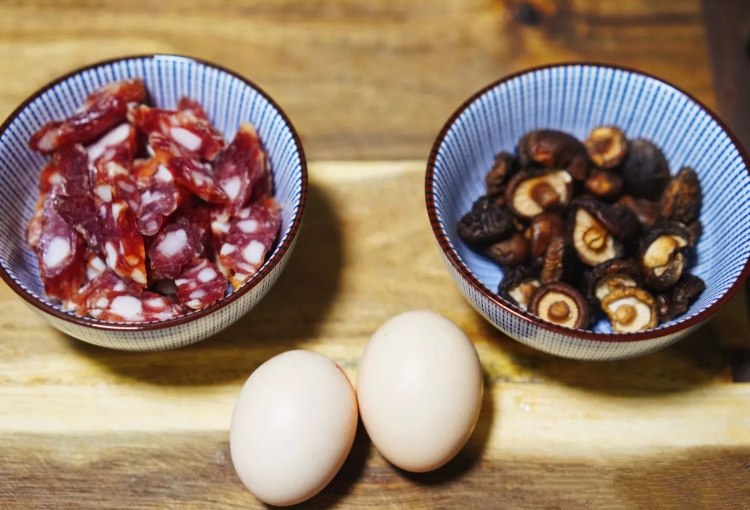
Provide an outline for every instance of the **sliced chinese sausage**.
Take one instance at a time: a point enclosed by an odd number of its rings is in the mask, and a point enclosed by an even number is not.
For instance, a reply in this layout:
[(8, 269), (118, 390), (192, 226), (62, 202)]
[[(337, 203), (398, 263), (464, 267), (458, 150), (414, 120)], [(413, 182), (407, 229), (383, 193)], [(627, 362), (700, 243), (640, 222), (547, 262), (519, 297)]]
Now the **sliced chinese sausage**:
[(197, 118), (202, 119), (208, 121), (209, 118), (205, 111), (198, 101), (195, 100), (188, 97), (182, 97), (178, 100), (177, 110), (190, 113)]
[(183, 195), (171, 172), (163, 165), (158, 165), (156, 172), (148, 178), (147, 182), (140, 185), (140, 196), (138, 214), (138, 229), (141, 234), (147, 236), (152, 236), (158, 233), (167, 217), (174, 213), (181, 204), (183, 199)]
[(156, 279), (173, 279), (180, 275), (184, 269), (202, 253), (202, 247), (196, 231), (185, 217), (179, 216), (174, 218), (161, 229), (150, 245), (148, 251), (152, 277)]
[(228, 277), (234, 289), (238, 288), (255, 274), (265, 261), (265, 256), (270, 249), (277, 237), (281, 223), (281, 217), (279, 205), (274, 199), (267, 199), (262, 203), (240, 210), (235, 218), (231, 220), (229, 231), (224, 240), (217, 256), (217, 264), (220, 270)]
[(95, 249), (100, 249), (102, 240), (102, 227), (97, 212), (97, 207), (92, 192), (89, 176), (88, 158), (86, 152), (81, 145), (77, 144), (61, 148), (54, 154), (53, 161), (59, 172), (61, 184), (60, 192), (55, 198), (53, 206), (55, 210), (67, 223), (81, 234), (89, 246)]
[(141, 287), (147, 284), (144, 243), (141, 235), (137, 229), (135, 209), (128, 199), (132, 199), (130, 192), (122, 187), (121, 183), (132, 184), (126, 169), (118, 163), (100, 158), (94, 168), (94, 197), (103, 233), (103, 252), (107, 266), (113, 269), (118, 276)]
[(180, 314), (180, 309), (170, 298), (148, 291), (140, 293), (126, 291), (122, 292), (110, 292), (100, 298), (98, 304), (103, 305), (91, 308), (87, 311), (92, 317), (102, 320), (116, 322), (149, 322), (165, 320), (176, 317)]
[(85, 277), (84, 256), (85, 247), (82, 237), (57, 214), (52, 204), (58, 192), (58, 188), (54, 188), (47, 197), (43, 209), (43, 215), (37, 248), (38, 259), (40, 274), (48, 297), (62, 301), (65, 308), (74, 297)]
[(156, 133), (149, 136), (149, 141), (156, 154), (156, 158), (170, 170), (178, 183), (186, 187), (200, 198), (208, 202), (223, 205), (229, 203), (229, 199), (218, 184), (209, 165), (202, 162), (192, 153), (179, 144), (160, 134)]
[(213, 263), (204, 258), (193, 262), (175, 281), (177, 298), (182, 305), (197, 310), (207, 307), (224, 296), (228, 286), (228, 280), (216, 267)]
[(100, 138), (86, 147), (89, 164), (95, 164), (101, 157), (111, 161), (117, 161), (123, 164), (131, 162), (136, 152), (137, 146), (137, 134), (135, 128), (126, 123), (122, 123), (106, 133)]
[(190, 223), (195, 235), (199, 242), (201, 256), (208, 256), (213, 254), (215, 246), (212, 242), (211, 222), (212, 216), (212, 208), (206, 204), (202, 203), (196, 204), (191, 201), (187, 201), (180, 212)]
[(523, 218), (531, 218), (555, 207), (566, 207), (573, 196), (572, 178), (568, 172), (561, 170), (552, 170), (541, 173), (535, 173), (524, 171), (518, 173), (511, 179), (506, 188), (506, 200), (508, 205), (514, 213)]
[(128, 103), (142, 101), (145, 97), (145, 89), (142, 79), (132, 79), (109, 84), (97, 90), (90, 95), (81, 109), (70, 117), (62, 121), (51, 121), (46, 124), (32, 136), (29, 142), (29, 147), (34, 150), (45, 153), (49, 153), (68, 144), (88, 142), (97, 138), (126, 117)]
[(230, 201), (230, 209), (234, 212), (243, 207), (249, 198), (254, 186), (266, 177), (265, 160), (256, 131), (251, 125), (246, 123), (241, 125), (239, 130), (231, 143), (217, 158), (213, 164), (214, 174), (218, 183)]
[(224, 141), (205, 116), (196, 115), (192, 107), (175, 111), (149, 107), (142, 104), (131, 106), (128, 115), (129, 120), (137, 127), (148, 135), (157, 134), (167, 137), (172, 141), (199, 158), (209, 160), (214, 159), (224, 146)]
[(273, 196), (274, 184), (272, 175), (269, 166), (269, 162), (265, 152), (262, 148), (258, 156), (262, 163), (260, 166), (260, 175), (253, 185), (251, 194), (247, 204), (252, 205), (260, 203)]
[(104, 308), (109, 304), (109, 296), (115, 293), (120, 293), (132, 290), (117, 274), (106, 266), (102, 269), (95, 258), (89, 258), (86, 262), (86, 272), (91, 276), (83, 287), (80, 288), (73, 301), (79, 314), (84, 314), (89, 313), (89, 309)]
[(42, 194), (38, 199), (31, 217), (27, 226), (26, 237), (27, 242), (32, 249), (36, 250), (39, 244), (43, 228), (44, 212), (44, 207), (48, 194)]
[(39, 187), (40, 195), (48, 194), (51, 190), (53, 186), (61, 182), (61, 177), (56, 166), (52, 160), (44, 166), (40, 172), (40, 178)]

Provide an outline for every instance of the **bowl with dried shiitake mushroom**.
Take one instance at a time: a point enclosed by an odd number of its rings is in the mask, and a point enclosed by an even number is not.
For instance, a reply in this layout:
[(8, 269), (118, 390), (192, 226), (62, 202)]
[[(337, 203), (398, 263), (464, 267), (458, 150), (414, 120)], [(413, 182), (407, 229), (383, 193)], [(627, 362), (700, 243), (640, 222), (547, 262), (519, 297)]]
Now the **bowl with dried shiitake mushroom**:
[(677, 341), (708, 321), (741, 287), (750, 270), (750, 174), (747, 154), (717, 116), (691, 96), (661, 79), (630, 69), (593, 64), (566, 64), (536, 68), (501, 79), (474, 94), (448, 120), (433, 145), (426, 175), (426, 202), (431, 225), (452, 278), (475, 309), (501, 331), (523, 343), (549, 353), (577, 359), (620, 359), (648, 353)]

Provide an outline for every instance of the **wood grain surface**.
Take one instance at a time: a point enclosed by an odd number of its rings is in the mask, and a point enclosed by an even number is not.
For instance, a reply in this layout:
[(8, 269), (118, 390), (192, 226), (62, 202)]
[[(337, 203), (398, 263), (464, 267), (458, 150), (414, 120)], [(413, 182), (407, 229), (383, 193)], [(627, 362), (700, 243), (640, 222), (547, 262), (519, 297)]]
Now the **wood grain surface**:
[(677, 345), (634, 360), (589, 364), (556, 358), (528, 349), (491, 328), (464, 300), (443, 267), (422, 203), (424, 162), (433, 139), (444, 121), (465, 97), (490, 81), (533, 64), (586, 59), (634, 66), (669, 79), (711, 105), (715, 103), (698, 0), (577, 0), (491, 1), (487, 0), (255, 1), (6, 0), (0, 3), (0, 120), (38, 87), (75, 67), (108, 57), (145, 52), (172, 52), (207, 58), (250, 77), (280, 102), (300, 130), (311, 160), (309, 204), (297, 248), (279, 282), (253, 312), (216, 337), (180, 350), (157, 353), (123, 353), (85, 345), (50, 328), (3, 285), (0, 289), (0, 509), (119, 508), (263, 508), (236, 478), (228, 451), (228, 428), (234, 400), (251, 371), (274, 354), (302, 347), (333, 357), (353, 380), (358, 359), (372, 331), (394, 314), (419, 307), (436, 310), (458, 323), (476, 343), (486, 378), (486, 392), (478, 428), (458, 458), (433, 474), (413, 475), (396, 470), (381, 457), (360, 428), (352, 454), (332, 484), (304, 506), (310, 508), (674, 508), (737, 509), (750, 507), (750, 385), (732, 382), (733, 353), (750, 351), (750, 323), (745, 295), (736, 297), (709, 324)]
[(125, 54), (159, 52), (187, 54), (215, 61), (252, 79), (279, 101), (300, 131), (309, 156), (314, 159), (426, 159), (431, 144), (443, 122), (473, 92), (504, 75), (533, 65), (574, 60), (604, 61), (644, 69), (668, 79), (713, 105), (714, 99), (698, 0), (536, 0), (532, 1), (502, 0), (322, 0), (310, 3), (303, 0), (224, 1), (214, 0), (4, 0), (0, 5), (0, 119), (9, 113), (19, 102), (48, 81), (83, 64)]
[(414, 308), (430, 308), (452, 319), (471, 336), (480, 355), (487, 385), (480, 421), (468, 447), (447, 467), (427, 475), (408, 475), (386, 464), (360, 429), (352, 455), (334, 483), (308, 504), (309, 508), (736, 508), (750, 496), (750, 385), (731, 383), (730, 350), (748, 344), (748, 319), (743, 295), (732, 301), (714, 320), (689, 338), (665, 350), (632, 360), (596, 364), (559, 359), (529, 349), (495, 331), (466, 303), (444, 269), (423, 209), (423, 163), (313, 163), (309, 207), (299, 243), (286, 271), (264, 301), (246, 317), (215, 338), (175, 351), (145, 354), (116, 352), (83, 344), (48, 327), (5, 287), (0, 290), (0, 481), (0, 508), (243, 508), (259, 506), (235, 476), (228, 450), (228, 428), (234, 401), (245, 378), (264, 360), (287, 349), (307, 348), (333, 357), (353, 380), (357, 361), (371, 333), (390, 316)]

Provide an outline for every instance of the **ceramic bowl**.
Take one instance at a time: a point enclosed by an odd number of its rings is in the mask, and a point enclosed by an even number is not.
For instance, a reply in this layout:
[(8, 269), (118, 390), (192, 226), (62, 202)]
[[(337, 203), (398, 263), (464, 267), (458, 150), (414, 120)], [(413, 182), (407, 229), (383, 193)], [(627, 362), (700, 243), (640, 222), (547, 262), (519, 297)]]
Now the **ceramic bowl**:
[[(166, 55), (149, 55), (121, 58), (88, 66), (60, 78), (39, 90), (15, 110), (0, 128), (0, 199), (4, 212), (0, 217), (0, 276), (34, 310), (60, 331), (87, 342), (107, 347), (128, 350), (150, 350), (172, 348), (195, 342), (217, 333), (236, 321), (258, 303), (276, 281), (291, 255), (304, 211), (307, 180), (306, 162), (300, 140), (288, 118), (277, 104), (253, 83), (237, 74), (214, 64), (190, 58)], [(130, 324), (106, 322), (74, 315), (46, 298), (38, 273), (36, 257), (25, 242), (25, 230), (37, 199), (38, 173), (46, 158), (28, 149), (27, 142), (31, 134), (48, 120), (70, 116), (91, 91), (111, 81), (142, 76), (155, 106), (174, 108), (182, 95), (199, 100), (220, 132), (231, 138), (242, 122), (250, 122), (255, 125), (268, 153), (273, 174), (276, 197), (282, 207), (282, 225), (279, 241), (263, 266), (244, 286), (205, 309), (160, 322)]]
[[(591, 64), (553, 65), (518, 73), (493, 83), (469, 98), (448, 120), (434, 143), (426, 172), (426, 202), (431, 225), (452, 278), (475, 309), (502, 332), (531, 347), (560, 356), (582, 359), (616, 359), (640, 355), (665, 347), (697, 329), (720, 309), (741, 287), (748, 274), (750, 247), (750, 178), (747, 155), (721, 121), (697, 100), (663, 80), (633, 70)], [(619, 125), (629, 138), (647, 138), (662, 148), (674, 174), (683, 164), (695, 168), (704, 191), (701, 215), (704, 231), (697, 248), (697, 256), (691, 271), (705, 280), (707, 288), (686, 314), (648, 331), (625, 334), (613, 334), (607, 321), (601, 319), (588, 330), (567, 329), (542, 321), (495, 294), (504, 272), (489, 259), (474, 252), (457, 236), (456, 223), (484, 191), (484, 175), (491, 166), (495, 153), (505, 150), (512, 153), (521, 135), (533, 129), (548, 128), (569, 131), (581, 139), (596, 125)]]

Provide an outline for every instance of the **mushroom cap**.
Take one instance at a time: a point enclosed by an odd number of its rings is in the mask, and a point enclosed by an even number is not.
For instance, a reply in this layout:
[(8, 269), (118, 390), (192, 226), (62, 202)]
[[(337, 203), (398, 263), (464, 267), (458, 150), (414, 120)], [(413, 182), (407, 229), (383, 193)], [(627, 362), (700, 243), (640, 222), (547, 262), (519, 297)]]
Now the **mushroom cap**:
[(634, 260), (617, 258), (605, 262), (594, 267), (586, 272), (583, 281), (583, 286), (588, 300), (593, 306), (597, 306), (604, 297), (614, 288), (618, 286), (639, 286), (641, 282), (640, 269), (638, 265)]
[(522, 171), (516, 174), (508, 183), (506, 189), (506, 201), (511, 210), (520, 217), (529, 219), (555, 207), (564, 207), (568, 205), (573, 195), (572, 178), (569, 173), (563, 170), (549, 170), (551, 171), (538, 172)]
[(676, 284), (684, 272), (687, 264), (685, 253), (691, 239), (689, 230), (673, 222), (667, 222), (656, 227), (649, 232), (643, 240), (640, 257), (641, 269), (646, 283), (654, 289), (660, 291), (667, 289)]
[(662, 217), (668, 219), (680, 221), (684, 223), (690, 223), (696, 219), (700, 210), (702, 194), (700, 182), (696, 173), (691, 167), (684, 167), (674, 176), (673, 176), (662, 193), (660, 203)]
[(627, 155), (628, 143), (623, 131), (614, 126), (600, 126), (594, 128), (590, 133), (584, 143), (589, 158), (597, 167), (608, 169), (613, 168), (621, 164)]
[(656, 308), (656, 301), (652, 295), (642, 288), (634, 287), (621, 287), (613, 290), (602, 300), (601, 305), (611, 324), (613, 331), (625, 333), (645, 330), (655, 327), (658, 323), (658, 316)]
[(624, 181), (626, 193), (630, 194), (636, 197), (645, 198), (656, 200), (660, 197), (662, 192), (671, 178), (668, 162), (660, 149), (650, 141), (642, 139), (630, 140), (627, 156), (622, 164), (622, 174)]
[(500, 296), (515, 304), (525, 312), (528, 308), (528, 304), (533, 293), (541, 284), (533, 269), (527, 266), (517, 266), (506, 273), (499, 286), (498, 293)]
[(543, 284), (532, 295), (529, 305), (529, 311), (543, 320), (562, 326), (579, 329), (588, 327), (590, 314), (588, 304), (580, 292), (573, 287), (563, 282), (552, 282)]

